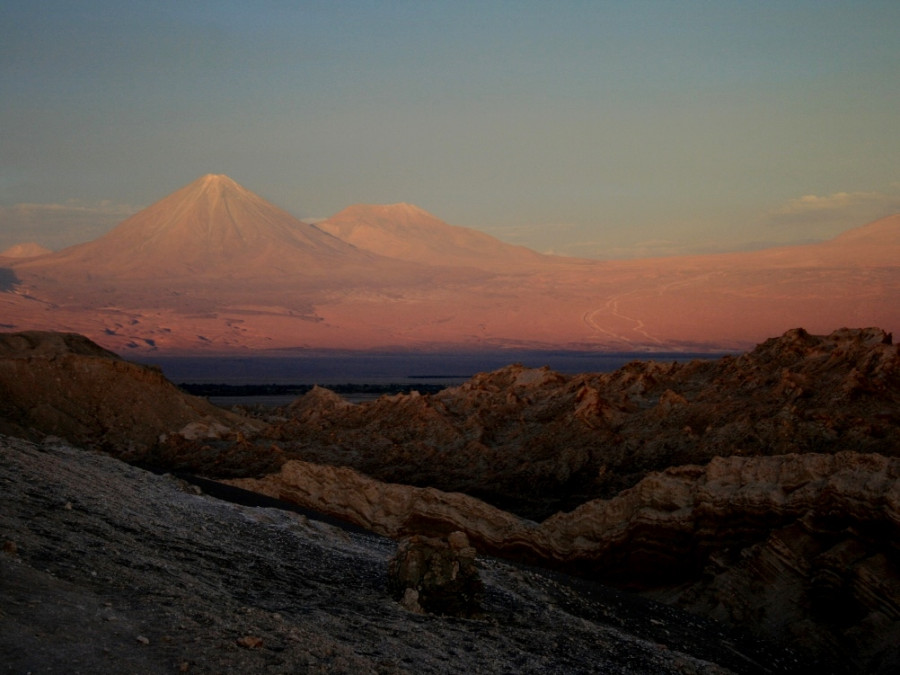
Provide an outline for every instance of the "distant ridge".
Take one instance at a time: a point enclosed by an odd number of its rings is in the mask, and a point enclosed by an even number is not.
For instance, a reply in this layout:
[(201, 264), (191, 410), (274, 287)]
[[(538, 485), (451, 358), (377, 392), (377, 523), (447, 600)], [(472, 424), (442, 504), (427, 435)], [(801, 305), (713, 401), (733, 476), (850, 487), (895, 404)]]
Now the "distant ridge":
[(548, 257), (527, 248), (506, 243), (479, 231), (468, 228), (450, 225), (417, 206), (405, 203), (385, 205), (360, 204), (351, 206), (317, 224), (318, 228), (362, 249), (385, 256), (432, 265), (449, 266), (502, 267), (513, 265), (534, 264), (545, 261)]
[(895, 214), (865, 225), (851, 229), (824, 243), (822, 247), (832, 253), (833, 257), (842, 261), (871, 266), (880, 265), (900, 266), (900, 214)]

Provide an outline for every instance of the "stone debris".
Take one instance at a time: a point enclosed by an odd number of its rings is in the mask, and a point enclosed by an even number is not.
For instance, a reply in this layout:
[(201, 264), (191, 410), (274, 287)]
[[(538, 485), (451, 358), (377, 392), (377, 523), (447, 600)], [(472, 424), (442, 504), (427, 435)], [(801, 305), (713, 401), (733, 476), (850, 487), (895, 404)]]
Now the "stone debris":
[(247, 649), (257, 649), (263, 646), (263, 639), (257, 636), (247, 635), (239, 638), (235, 641), (238, 645)]

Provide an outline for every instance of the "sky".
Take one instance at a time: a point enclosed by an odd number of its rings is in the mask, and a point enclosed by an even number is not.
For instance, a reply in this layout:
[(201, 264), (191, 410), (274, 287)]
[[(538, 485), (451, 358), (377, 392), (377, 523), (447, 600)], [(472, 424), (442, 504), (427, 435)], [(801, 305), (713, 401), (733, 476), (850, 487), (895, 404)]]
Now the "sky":
[(603, 259), (741, 250), (822, 240), (900, 210), (900, 1), (617, 1), (264, 1), (4, 0), (0, 5), (0, 249), (29, 240), (56, 249), (98, 237), (129, 215), (207, 173), (222, 173), (300, 218), (324, 218), (356, 203), (413, 203), (444, 220), (542, 251)]

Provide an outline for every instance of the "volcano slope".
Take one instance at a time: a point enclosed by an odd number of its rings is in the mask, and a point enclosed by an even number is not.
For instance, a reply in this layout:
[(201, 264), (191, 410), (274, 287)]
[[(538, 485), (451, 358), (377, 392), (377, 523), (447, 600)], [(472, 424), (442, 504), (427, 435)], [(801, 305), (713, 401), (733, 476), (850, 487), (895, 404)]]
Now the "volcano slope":
[(7, 329), (74, 330), (119, 353), (138, 355), (189, 353), (232, 354), (265, 349), (443, 350), (552, 349), (624, 351), (687, 351), (742, 350), (795, 324), (822, 333), (841, 325), (876, 325), (895, 330), (900, 324), (900, 213), (853, 229), (827, 242), (754, 251), (648, 259), (598, 260), (546, 255), (500, 241), (476, 230), (451, 225), (412, 205), (356, 204), (315, 225), (300, 220), (224, 175), (209, 173), (134, 214), (97, 239), (40, 256), (22, 248), (0, 256), (0, 314)]

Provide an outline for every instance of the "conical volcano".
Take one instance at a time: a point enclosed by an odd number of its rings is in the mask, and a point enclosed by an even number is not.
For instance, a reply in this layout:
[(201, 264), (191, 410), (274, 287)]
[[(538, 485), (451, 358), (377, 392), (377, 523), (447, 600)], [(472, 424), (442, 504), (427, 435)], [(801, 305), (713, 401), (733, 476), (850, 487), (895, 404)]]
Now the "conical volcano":
[(107, 234), (93, 241), (69, 248), (44, 258), (31, 269), (40, 268), (53, 277), (67, 271), (78, 272), (89, 271), (92, 277), (121, 279), (201, 277), (261, 278), (301, 272), (308, 274), (340, 267), (370, 263), (374, 257), (298, 219), (243, 187), (227, 176), (210, 174), (198, 179), (127, 219)]

